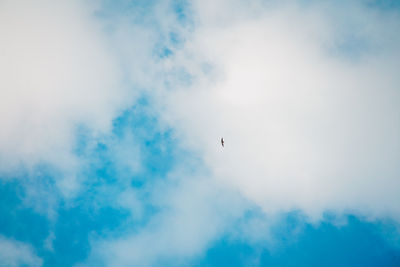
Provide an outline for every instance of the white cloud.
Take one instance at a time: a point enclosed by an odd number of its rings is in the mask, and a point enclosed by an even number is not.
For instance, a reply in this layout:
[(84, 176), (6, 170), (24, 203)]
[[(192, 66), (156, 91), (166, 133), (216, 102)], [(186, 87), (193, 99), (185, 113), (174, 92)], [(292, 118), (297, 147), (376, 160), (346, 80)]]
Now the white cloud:
[[(192, 7), (196, 17), (194, 32), (184, 33), (185, 46), (175, 50), (175, 55), (163, 61), (169, 86), (166, 90), (159, 82), (148, 81), (148, 87), (158, 89), (149, 92), (155, 99), (162, 121), (173, 128), (182, 145), (199, 156), (210, 173), (208, 179), (201, 179), (188, 168), (174, 180), (166, 180), (176, 187), (169, 187), (158, 181), (150, 194), (163, 199), (155, 206), (163, 209), (146, 227), (112, 241), (93, 241), (93, 253), (89, 261), (104, 260), (107, 266), (156, 265), (164, 260), (186, 259), (200, 255), (213, 240), (228, 230), (229, 223), (241, 216), (247, 205), (241, 195), (262, 208), (269, 217), (247, 221), (231, 232), (235, 237), (257, 242), (272, 238), (267, 228), (280, 217), (275, 215), (294, 210), (300, 210), (317, 222), (325, 211), (349, 212), (364, 216), (400, 218), (400, 186), (398, 164), (400, 157), (399, 85), (399, 38), (394, 36), (400, 24), (396, 13), (385, 14), (365, 8), (362, 2), (353, 3), (339, 9), (332, 4), (309, 3), (306, 9), (290, 0), (280, 4), (273, 1), (249, 5), (243, 1), (194, 1)], [(193, 78), (182, 82), (175, 72), (182, 66)], [(137, 214), (139, 205), (136, 197), (132, 197), (132, 213)], [(131, 205), (128, 195), (138, 193), (127, 191), (122, 206)], [(222, 135), (227, 145), (223, 150), (218, 142)], [(229, 195), (223, 202), (218, 198), (223, 193)], [(205, 170), (198, 164), (194, 169)], [(231, 198), (232, 192), (239, 193)]]
[(42, 266), (42, 259), (35, 255), (35, 254), (30, 246), (18, 241), (10, 240), (0, 236), (0, 266), (9, 267), (15, 267), (25, 265), (33, 267), (38, 266)]
[(59, 169), (65, 178), (58, 181), (65, 192), (73, 192), (79, 185), (75, 173), (80, 164), (73, 152), (75, 144), (75, 132), (78, 127), (84, 127), (92, 132), (94, 136), (107, 132), (110, 128), (112, 119), (129, 104), (133, 104), (133, 94), (120, 85), (122, 74), (102, 31), (101, 25), (94, 21), (94, 9), (74, 1), (51, 1), (43, 0), (38, 2), (24, 1), (1, 1), (0, 6), (0, 50), (2, 54), (0, 65), (0, 110), (0, 169), (3, 173), (14, 172), (21, 167), (29, 169), (40, 163), (49, 164)]
[[(398, 164), (400, 157), (399, 84), (400, 40), (396, 33), (400, 27), (399, 15), (395, 12), (382, 13), (367, 8), (360, 2), (342, 7), (342, 13), (333, 5), (310, 4), (306, 8), (290, 3), (270, 5), (266, 8), (253, 8), (240, 1), (219, 1), (217, 6), (202, 0), (193, 4), (198, 15), (197, 28), (183, 50), (169, 64), (183, 64), (195, 78), (190, 88), (181, 87), (162, 95), (160, 102), (166, 106), (164, 117), (185, 139), (186, 146), (199, 153), (212, 171), (215, 178), (234, 186), (269, 213), (299, 209), (311, 217), (318, 218), (327, 210), (341, 212), (346, 211), (373, 216), (387, 216), (400, 219), (400, 185)], [(222, 135), (227, 143), (223, 152), (217, 144)], [(199, 67), (206, 63), (212, 67), (210, 75)], [(197, 62), (189, 61), (188, 57), (196, 58)], [(354, 40), (351, 48), (346, 42)]]
[[(283, 4), (272, 2), (255, 2), (249, 6), (246, 1), (195, 1), (192, 6), (196, 19), (193, 33), (175, 27), (175, 18), (164, 9), (167, 2), (155, 8), (156, 25), (135, 25), (129, 17), (124, 17), (112, 24), (112, 52), (98, 25), (93, 21), (92, 10), (75, 2), (56, 2), (42, 0), (38, 3), (7, 1), (0, 2), (0, 50), (2, 54), (0, 88), (0, 171), (14, 171), (22, 165), (29, 168), (43, 162), (57, 166), (65, 178), (57, 182), (67, 194), (80, 186), (74, 172), (81, 165), (73, 152), (75, 127), (82, 125), (97, 134), (108, 132), (112, 118), (133, 101), (134, 93), (126, 91), (120, 83), (122, 76), (118, 66), (123, 66), (130, 79), (126, 82), (148, 89), (147, 93), (153, 97), (162, 122), (172, 127), (184, 147), (197, 154), (205, 163), (210, 174), (208, 178), (191, 170), (204, 169), (198, 165), (185, 168), (186, 160), (181, 161), (183, 171), (164, 181), (156, 180), (147, 193), (154, 205), (163, 209), (147, 226), (114, 241), (93, 241), (93, 253), (88, 262), (104, 259), (107, 264), (116, 266), (149, 265), (176, 257), (184, 259), (200, 254), (209, 243), (225, 231), (231, 219), (239, 217), (246, 204), (239, 196), (230, 196), (236, 190), (271, 214), (300, 209), (312, 218), (319, 218), (324, 210), (349, 211), (366, 215), (400, 217), (400, 187), (398, 163), (400, 158), (399, 83), (398, 71), (400, 59), (397, 15), (392, 13), (383, 14), (365, 9), (360, 2), (348, 5), (344, 16), (333, 6), (310, 3), (306, 9), (287, 1)], [(176, 48), (174, 56), (164, 60), (154, 60), (154, 43), (158, 41), (158, 30), (166, 36), (171, 28), (181, 33), (186, 41), (182, 49)], [(131, 157), (140, 158), (136, 152), (136, 142), (128, 135), (120, 143), (111, 141), (112, 151), (116, 151), (115, 161)], [(115, 198), (120, 205), (131, 210), (134, 216), (143, 216), (143, 205), (133, 191), (128, 190)], [(175, 73), (181, 66), (193, 76), (192, 85), (186, 87)], [(255, 220), (248, 231), (249, 238), (257, 241), (257, 229), (269, 224)], [(127, 160), (120, 164), (122, 169), (136, 172), (141, 167)], [(357, 49), (356, 58), (348, 58), (351, 49)], [(222, 149), (218, 143), (222, 135), (227, 145)], [(355, 43), (348, 44), (349, 37), (354, 37)]]
[[(88, 266), (95, 265), (97, 261), (104, 262), (106, 266), (156, 266), (171, 263), (178, 265), (190, 262), (192, 258), (201, 255), (206, 247), (222, 233), (227, 231), (227, 227), (231, 221), (239, 216), (244, 209), (244, 201), (232, 194), (210, 179), (188, 173), (182, 170), (171, 173), (166, 180), (152, 183), (146, 190), (146, 202), (150, 202), (158, 211), (145, 226), (140, 226), (125, 233), (120, 238), (113, 240), (105, 240), (93, 239), (92, 244), (93, 249), (91, 256), (86, 263)], [(128, 190), (124, 195), (125, 199), (129, 194), (136, 193)], [(133, 210), (133, 216), (138, 216), (137, 210)], [(136, 199), (132, 207), (137, 205)], [(129, 204), (126, 200), (123, 204)]]

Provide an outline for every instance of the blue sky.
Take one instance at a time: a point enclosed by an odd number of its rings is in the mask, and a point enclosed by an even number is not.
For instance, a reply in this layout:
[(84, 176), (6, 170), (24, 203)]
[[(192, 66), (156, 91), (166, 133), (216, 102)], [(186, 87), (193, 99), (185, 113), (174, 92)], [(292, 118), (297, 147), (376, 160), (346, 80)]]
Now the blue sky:
[[(0, 47), (3, 59), (0, 64), (0, 152), (0, 266), (400, 266), (400, 168), (399, 116), (400, 9), (396, 1), (226, 1), (125, 1), (53, 2), (44, 0), (37, 3), (26, 1), (5, 1), (0, 4)], [(220, 137), (225, 139), (225, 148), (220, 147)]]

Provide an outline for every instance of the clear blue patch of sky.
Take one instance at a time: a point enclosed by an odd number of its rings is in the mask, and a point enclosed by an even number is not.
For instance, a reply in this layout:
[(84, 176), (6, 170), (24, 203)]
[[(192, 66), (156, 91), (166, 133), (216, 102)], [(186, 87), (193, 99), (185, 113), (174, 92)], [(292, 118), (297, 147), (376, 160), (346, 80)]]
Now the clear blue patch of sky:
[(25, 206), (22, 200), (26, 194), (18, 179), (7, 181), (2, 181), (0, 178), (0, 234), (8, 238), (32, 244), (35, 247), (41, 247), (43, 242), (49, 233), (49, 222), (45, 216), (37, 213), (32, 209)]
[[(273, 248), (268, 244), (252, 243), (227, 237), (222, 238), (208, 250), (203, 258), (191, 266), (205, 266), (209, 267), (222, 266), (320, 266), (400, 266), (400, 248), (387, 240), (382, 230), (383, 222), (367, 222), (351, 215), (347, 215), (347, 223), (341, 226), (335, 225), (329, 221), (324, 221), (317, 225), (306, 223), (301, 215), (292, 212), (280, 224), (274, 227), (273, 232), (275, 242), (272, 246), (276, 246), (276, 241), (281, 245)], [(301, 224), (301, 232), (290, 233)]]
[(114, 122), (114, 131), (115, 135), (121, 137), (126, 131), (130, 131), (135, 140), (139, 140), (138, 144), (140, 149), (142, 167), (137, 176), (140, 176), (142, 180), (154, 178), (155, 176), (163, 177), (174, 167), (180, 152), (176, 149), (178, 144), (173, 135), (172, 129), (166, 128), (160, 128), (158, 119), (153, 114), (149, 114), (152, 108), (151, 105), (146, 98), (141, 98), (135, 106), (125, 112), (118, 118)]
[(396, 0), (370, 0), (366, 2), (367, 6), (368, 6), (372, 8), (377, 8), (383, 10), (389, 11), (393, 11), (395, 10), (400, 11), (400, 1)]
[[(0, 180), (0, 234), (10, 239), (26, 243), (32, 245), (36, 254), (44, 260), (44, 266), (70, 266), (85, 259), (90, 251), (89, 242), (90, 235), (116, 230), (128, 216), (128, 212), (111, 207), (106, 205), (100, 208), (95, 207), (96, 201), (89, 202), (91, 197), (87, 198), (86, 192), (76, 200), (72, 206), (62, 201), (58, 207), (55, 207), (57, 215), (54, 221), (45, 214), (39, 213), (25, 202), (27, 193), (26, 190), (33, 190), (37, 189), (33, 183), (26, 184), (23, 179), (35, 179), (35, 177), (22, 177), (22, 178), (5, 181)], [(51, 242), (52, 250), (48, 249), (47, 240), (52, 232), (55, 238)], [(49, 177), (42, 176), (37, 179), (50, 179)], [(43, 203), (45, 204), (52, 205), (52, 203)], [(46, 202), (46, 199), (39, 200)], [(27, 186), (33, 186), (28, 189)], [(35, 201), (35, 197), (31, 200)]]
[(71, 266), (78, 262), (84, 261), (89, 254), (90, 248), (89, 237), (96, 235), (103, 235), (109, 231), (113, 231), (120, 227), (121, 223), (128, 215), (126, 211), (122, 211), (114, 208), (105, 206), (99, 209), (93, 207), (89, 207), (86, 202), (85, 205), (77, 205), (73, 207), (69, 207), (63, 206), (58, 209), (58, 218), (54, 228), (54, 239), (52, 243), (53, 251), (45, 251), (42, 255), (44, 262), (44, 266)]

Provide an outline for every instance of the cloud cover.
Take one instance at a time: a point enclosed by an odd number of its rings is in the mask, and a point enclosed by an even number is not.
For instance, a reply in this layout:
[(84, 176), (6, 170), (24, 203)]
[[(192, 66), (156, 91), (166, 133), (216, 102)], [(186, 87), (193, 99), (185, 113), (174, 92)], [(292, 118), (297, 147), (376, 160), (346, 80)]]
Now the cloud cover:
[(74, 1), (65, 1), (55, 2), (43, 0), (38, 2), (24, 1), (1, 1), (0, 6), (0, 49), (2, 56), (0, 67), (1, 76), (0, 91), (1, 106), (0, 123), (2, 130), (0, 134), (0, 168), (3, 173), (14, 175), (20, 168), (30, 171), (40, 164), (47, 164), (59, 170), (61, 175), (65, 177), (60, 188), (66, 192), (73, 191), (79, 186), (76, 180), (76, 173), (80, 167), (79, 160), (74, 153), (77, 130), (81, 127), (90, 131), (96, 137), (110, 130), (112, 119), (129, 104), (133, 103), (133, 94), (121, 86), (122, 72), (110, 48), (102, 28), (93, 18), (94, 6)]
[[(397, 138), (400, 134), (398, 76), (400, 39), (396, 34), (400, 27), (398, 12), (372, 9), (363, 1), (337, 4), (330, 2), (323, 4), (312, 2), (304, 4), (294, 1), (256, 1), (251, 5), (243, 1), (193, 1), (191, 7), (194, 19), (192, 30), (180, 32), (184, 40), (181, 46), (172, 47), (172, 55), (162, 60), (166, 82), (149, 93), (162, 122), (172, 128), (182, 147), (194, 153), (203, 162), (194, 169), (208, 170), (205, 191), (196, 190), (198, 185), (184, 186), (186, 180), (195, 177), (189, 171), (175, 179), (182, 182), (172, 191), (181, 201), (171, 203), (161, 217), (155, 217), (156, 224), (150, 224), (137, 233), (109, 242), (94, 242), (94, 259), (106, 251), (102, 257), (108, 265), (155, 265), (200, 254), (217, 238), (228, 231), (227, 220), (231, 223), (242, 217), (248, 204), (241, 196), (262, 209), (268, 216), (265, 221), (245, 222), (238, 235), (253, 242), (272, 238), (265, 231), (283, 214), (295, 210), (301, 211), (313, 222), (320, 222), (326, 212), (356, 214), (373, 220), (388, 217), (399, 221), (400, 211), (398, 206), (400, 182), (397, 164), (400, 158), (400, 145)], [(227, 192), (235, 192), (220, 207), (213, 189), (217, 184)], [(213, 226), (198, 225), (187, 218), (208, 218)], [(207, 209), (199, 208), (196, 201), (199, 191)], [(190, 246), (179, 242), (181, 236), (190, 237)], [(227, 142), (223, 151), (218, 142), (222, 135)], [(189, 209), (179, 209), (184, 202)]]
[[(313, 2), (304, 5), (294, 1), (276, 2), (257, 2), (252, 6), (240, 1), (219, 1), (217, 5), (204, 1), (194, 2), (193, 8), (197, 14), (197, 28), (182, 51), (178, 51), (174, 63), (183, 64), (194, 79), (191, 86), (170, 91), (162, 96), (167, 98), (165, 118), (184, 136), (186, 145), (200, 154), (216, 178), (234, 186), (246, 196), (260, 205), (267, 212), (278, 212), (299, 209), (311, 217), (318, 218), (327, 210), (338, 212), (353, 212), (365, 215), (400, 218), (399, 202), (400, 174), (397, 166), (400, 158), (400, 128), (398, 103), (400, 99), (398, 70), (400, 53), (398, 32), (400, 28), (398, 11), (384, 11), (370, 8), (364, 1), (337, 4), (332, 2), (322, 4)], [(226, 139), (226, 147), (222, 153), (216, 143), (220, 135)], [(190, 56), (197, 59), (197, 65), (187, 60)], [(200, 64), (212, 66), (203, 70)]]
[[(1, 104), (0, 123), (5, 128), (0, 134), (0, 169), (12, 174), (22, 166), (32, 169), (41, 162), (60, 169), (59, 186), (63, 192), (75, 192), (83, 182), (74, 180), (76, 171), (91, 164), (116, 164), (119, 170), (114, 173), (117, 186), (105, 184), (101, 192), (93, 197), (99, 206), (109, 201), (114, 207), (131, 210), (131, 220), (151, 219), (111, 237), (91, 236), (92, 253), (85, 264), (110, 266), (153, 265), (176, 262), (184, 264), (200, 254), (221, 235), (234, 230), (230, 228), (249, 208), (260, 206), (267, 218), (243, 223), (236, 236), (258, 241), (270, 238), (263, 231), (282, 213), (299, 210), (317, 222), (327, 210), (339, 213), (348, 212), (372, 218), (390, 217), (399, 220), (399, 171), (396, 165), (399, 161), (399, 78), (396, 72), (399, 68), (399, 19), (397, 11), (372, 9), (363, 1), (342, 4), (289, 1), (255, 1), (250, 5), (244, 1), (209, 1), (192, 1), (179, 17), (171, 2), (165, 1), (150, 6), (132, 5), (126, 0), (112, 6), (88, 6), (81, 3), (41, 1), (41, 9), (29, 2), (1, 2), (1, 46), (5, 59), (1, 64)], [(167, 174), (146, 173), (144, 185), (135, 189), (133, 177), (142, 169), (144, 152), (150, 145), (137, 149), (140, 142), (151, 143), (146, 136), (152, 129), (139, 134), (133, 128), (115, 139), (97, 138), (110, 132), (112, 120), (128, 107), (141, 92), (150, 103), (144, 120), (157, 116), (156, 132), (171, 129), (175, 149), (184, 151)], [(94, 147), (100, 143), (110, 149), (105, 159), (97, 159), (98, 149), (76, 155), (76, 130), (79, 126), (86, 130)], [(88, 177), (87, 192), (93, 193), (96, 182), (101, 183), (106, 174), (93, 171), (98, 177)], [(221, 135), (227, 142), (223, 151), (218, 143)], [(183, 21), (190, 11), (193, 21)]]

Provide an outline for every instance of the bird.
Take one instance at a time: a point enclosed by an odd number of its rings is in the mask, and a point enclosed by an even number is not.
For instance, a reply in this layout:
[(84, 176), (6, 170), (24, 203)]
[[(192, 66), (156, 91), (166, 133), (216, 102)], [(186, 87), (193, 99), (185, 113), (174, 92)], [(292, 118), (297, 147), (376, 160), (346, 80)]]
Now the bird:
[(225, 139), (221, 138), (221, 144), (223, 148), (224, 146), (224, 140)]

